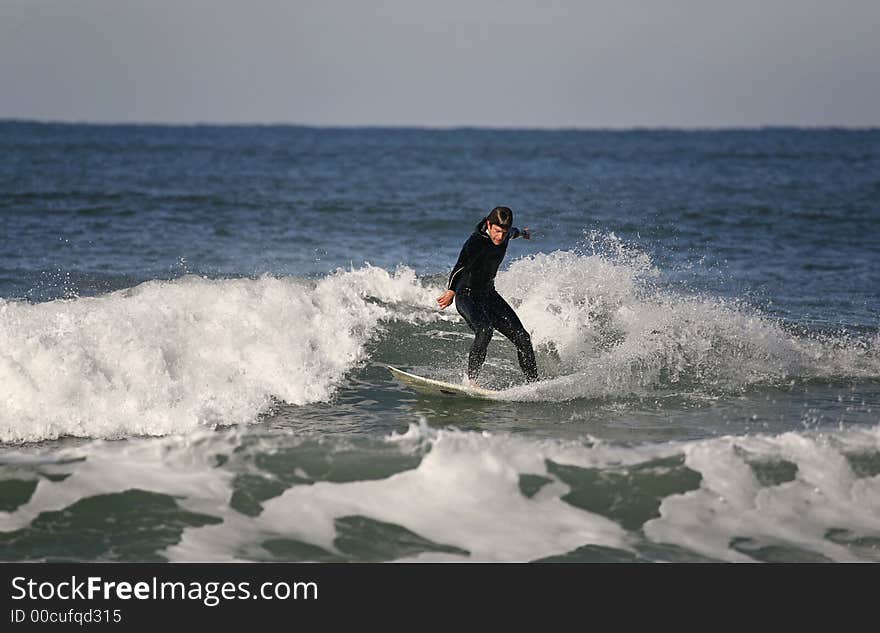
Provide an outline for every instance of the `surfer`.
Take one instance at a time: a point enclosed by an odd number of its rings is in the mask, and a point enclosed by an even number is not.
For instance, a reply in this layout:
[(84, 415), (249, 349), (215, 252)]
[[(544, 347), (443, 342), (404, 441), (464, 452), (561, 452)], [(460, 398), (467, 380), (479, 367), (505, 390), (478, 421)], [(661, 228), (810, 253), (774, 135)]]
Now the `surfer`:
[(536, 362), (530, 336), (514, 311), (495, 289), (494, 279), (506, 252), (509, 240), (519, 237), (530, 239), (529, 230), (512, 227), (513, 213), (509, 207), (500, 206), (493, 209), (486, 218), (482, 219), (464, 245), (449, 278), (446, 291), (436, 299), (441, 309), (445, 309), (455, 300), (456, 309), (476, 335), (468, 356), (467, 378), (473, 385), (485, 359), (488, 346), (495, 329), (516, 345), (519, 364), (528, 381), (532, 382), (538, 379)]

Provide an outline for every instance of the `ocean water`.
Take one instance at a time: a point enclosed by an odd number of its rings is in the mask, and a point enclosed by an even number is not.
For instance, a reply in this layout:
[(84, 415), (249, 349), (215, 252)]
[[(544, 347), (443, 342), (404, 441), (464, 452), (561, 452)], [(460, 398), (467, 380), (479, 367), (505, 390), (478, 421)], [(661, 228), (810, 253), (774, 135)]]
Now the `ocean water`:
[[(0, 561), (880, 561), (880, 130), (583, 131), (379, 129), (322, 129), (287, 126), (98, 126), (0, 121)], [(461, 380), (472, 335), (454, 309), (438, 310), (434, 301), (473, 225), (496, 204), (513, 207), (517, 226), (532, 228), (534, 239), (513, 241), (496, 283), (532, 334), (542, 382), (525, 385), (511, 343), (496, 334), (480, 379), (503, 394), (500, 402), (423, 397), (395, 383), (384, 364), (447, 380)]]

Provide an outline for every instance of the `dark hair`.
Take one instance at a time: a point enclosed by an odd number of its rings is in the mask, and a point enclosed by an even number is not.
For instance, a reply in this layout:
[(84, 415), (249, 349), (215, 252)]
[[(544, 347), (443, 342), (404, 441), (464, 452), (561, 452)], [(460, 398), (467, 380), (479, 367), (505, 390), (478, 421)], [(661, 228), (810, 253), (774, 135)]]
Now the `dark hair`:
[(503, 206), (498, 206), (491, 211), (486, 218), (489, 223), (501, 226), (508, 229), (512, 226), (513, 218), (513, 212), (509, 207)]

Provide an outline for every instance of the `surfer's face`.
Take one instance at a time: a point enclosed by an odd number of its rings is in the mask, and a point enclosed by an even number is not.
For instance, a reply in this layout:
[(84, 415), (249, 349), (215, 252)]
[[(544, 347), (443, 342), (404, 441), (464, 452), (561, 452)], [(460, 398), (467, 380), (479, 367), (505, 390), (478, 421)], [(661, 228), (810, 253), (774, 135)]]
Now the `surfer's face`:
[(508, 232), (508, 229), (498, 225), (487, 222), (487, 231), (491, 241), (496, 245), (500, 245), (506, 237)]

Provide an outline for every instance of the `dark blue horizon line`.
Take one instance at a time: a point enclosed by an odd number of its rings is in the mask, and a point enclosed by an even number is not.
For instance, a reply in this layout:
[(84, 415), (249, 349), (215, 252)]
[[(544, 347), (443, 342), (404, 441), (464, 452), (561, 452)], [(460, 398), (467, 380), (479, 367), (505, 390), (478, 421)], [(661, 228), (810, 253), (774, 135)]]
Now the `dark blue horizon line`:
[(864, 132), (880, 131), (880, 126), (828, 125), (804, 125), (770, 124), (750, 126), (726, 125), (712, 126), (647, 126), (635, 125), (627, 127), (590, 127), (568, 126), (551, 127), (529, 126), (519, 127), (513, 126), (459, 125), (440, 126), (422, 125), (351, 124), (313, 124), (286, 122), (261, 123), (247, 122), (138, 122), (104, 121), (49, 120), (18, 118), (0, 118), (0, 125), (27, 125), (53, 127), (156, 128), (284, 128), (322, 130), (383, 130), (445, 132), (466, 131), (515, 132), (590, 132), (613, 133), (652, 132), (732, 132), (775, 131), (831, 131)]

